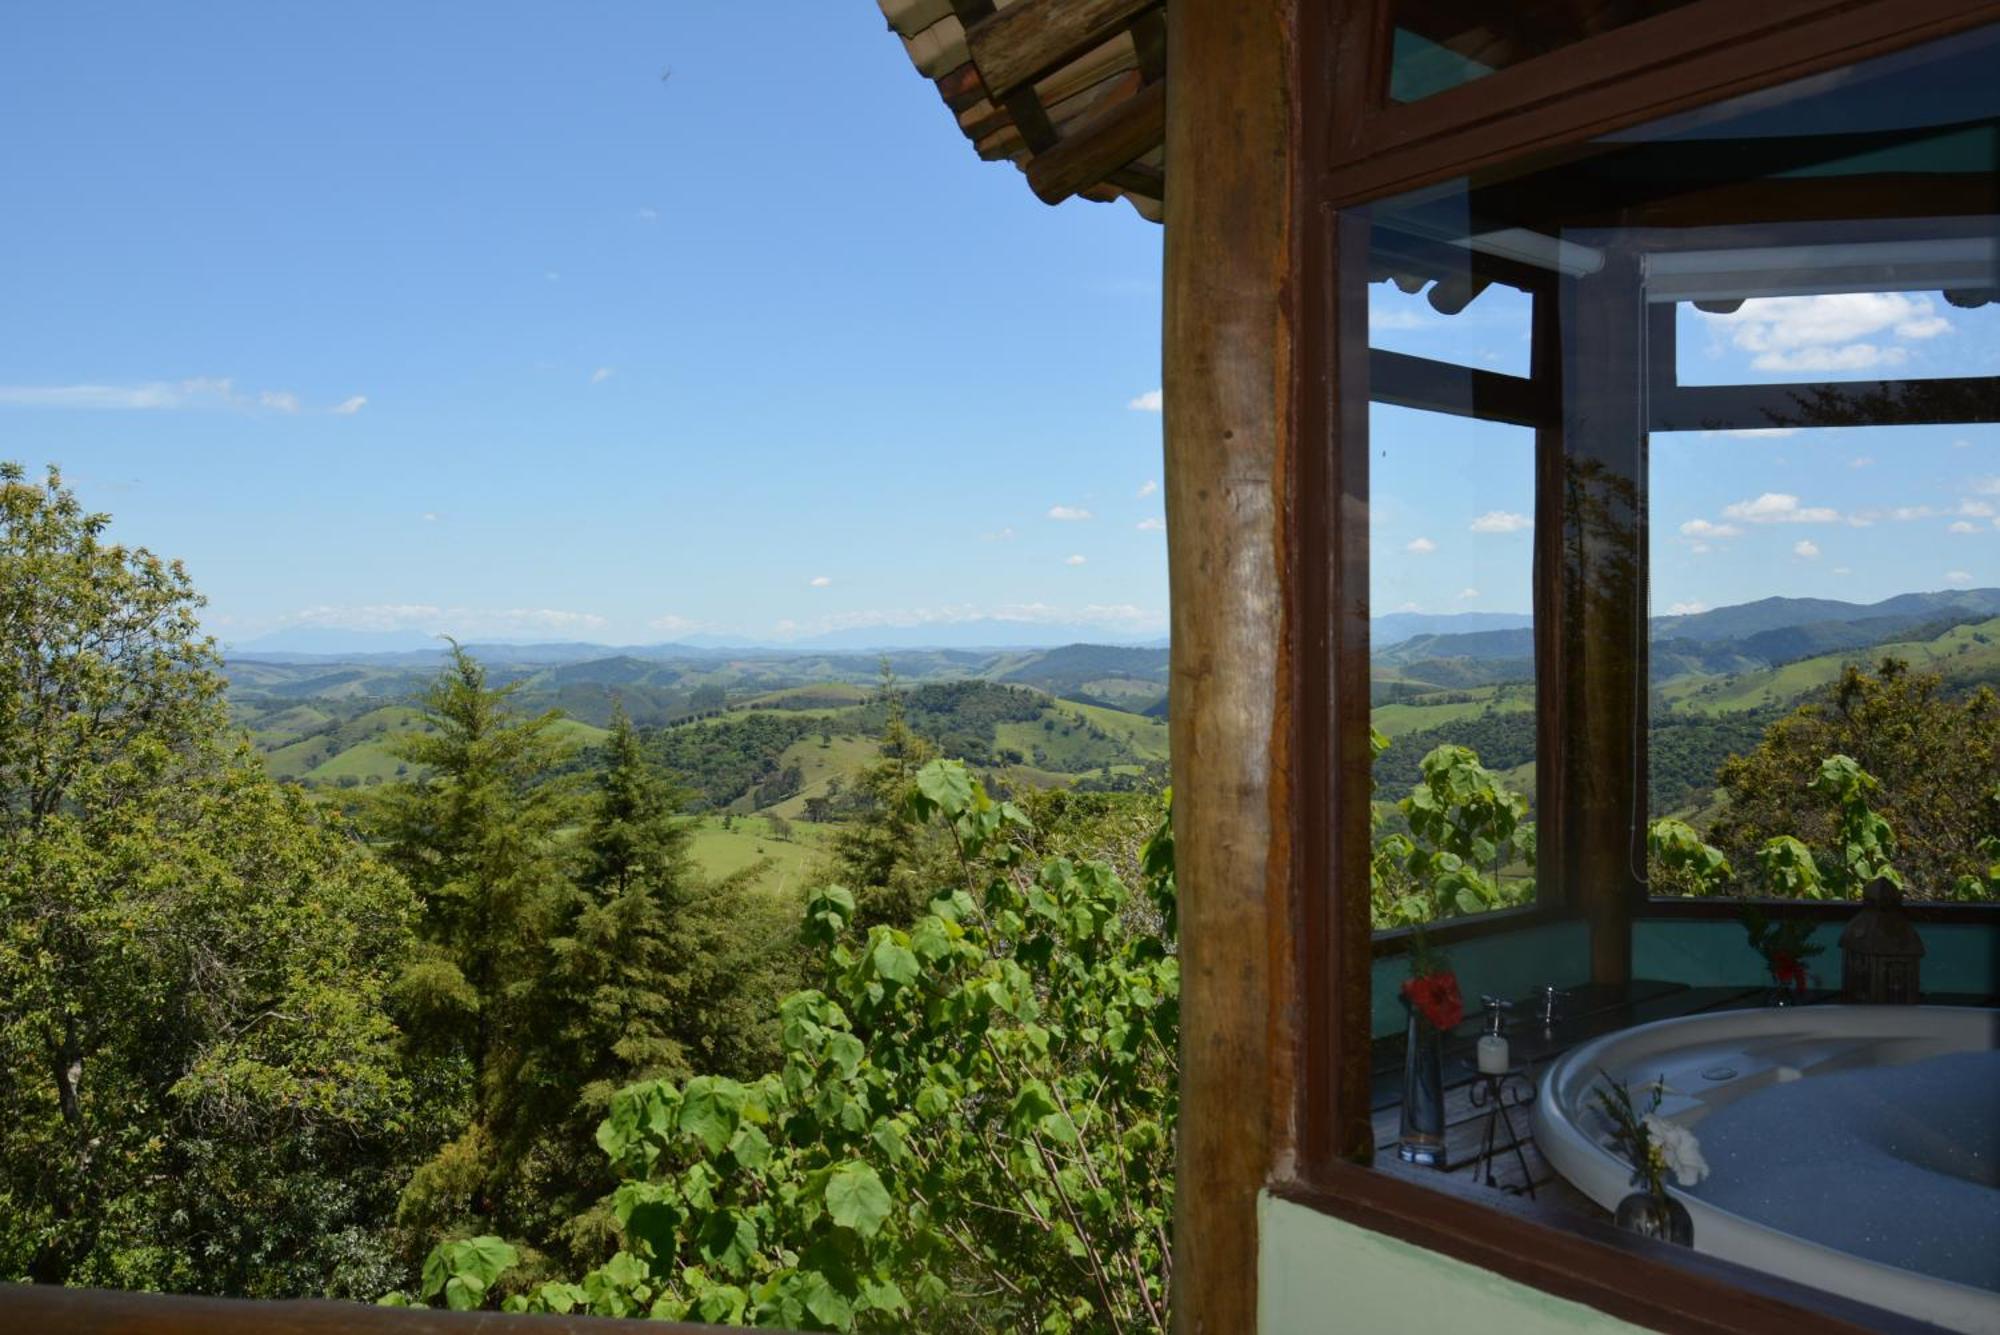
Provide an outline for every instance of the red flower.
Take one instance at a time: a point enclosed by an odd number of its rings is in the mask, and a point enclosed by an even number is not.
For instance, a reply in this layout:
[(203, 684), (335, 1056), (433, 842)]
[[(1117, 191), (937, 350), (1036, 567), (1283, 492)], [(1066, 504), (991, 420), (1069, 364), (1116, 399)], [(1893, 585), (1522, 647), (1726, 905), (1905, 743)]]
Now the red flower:
[(1808, 976), (1802, 961), (1790, 952), (1775, 949), (1769, 957), (1769, 967), (1775, 982), (1782, 987), (1789, 987), (1802, 995), (1808, 984)]
[(1444, 971), (1422, 976), (1406, 978), (1401, 985), (1401, 993), (1425, 1020), (1440, 1031), (1447, 1031), (1457, 1026), (1464, 1017), (1464, 1006), (1457, 979), (1452, 972)]

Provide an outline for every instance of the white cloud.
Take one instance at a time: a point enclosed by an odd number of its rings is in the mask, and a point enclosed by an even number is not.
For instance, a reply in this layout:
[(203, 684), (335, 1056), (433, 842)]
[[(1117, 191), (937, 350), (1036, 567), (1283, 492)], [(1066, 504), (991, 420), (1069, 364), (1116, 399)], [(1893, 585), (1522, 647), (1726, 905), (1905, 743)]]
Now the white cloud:
[(1860, 456), (1851, 460), (1849, 464), (1849, 468), (1859, 469), (1872, 466), (1875, 461), (1872, 457), (1864, 456)]
[(998, 530), (981, 534), (981, 541), (1011, 541), (1017, 536), (1016, 531), (1011, 527), (1004, 527)]
[(1073, 554), (1064, 559), (1064, 564), (1068, 566), (1080, 566), (1086, 564), (1086, 558), (1080, 554)]
[(650, 620), (648, 624), (650, 628), (669, 634), (684, 634), (700, 632), (711, 628), (709, 623), (688, 618), (673, 614), (664, 614)]
[(1427, 554), (1434, 553), (1437, 549), (1437, 544), (1427, 537), (1419, 536), (1406, 544), (1405, 551), (1414, 554)]
[(246, 400), (234, 390), (231, 379), (199, 377), (172, 382), (158, 381), (126, 386), (87, 384), (44, 386), (0, 385), (0, 405), (26, 407), (113, 410), (158, 410), (208, 406), (245, 407)]
[(1427, 318), (1419, 312), (1407, 309), (1385, 310), (1376, 309), (1371, 306), (1367, 320), (1368, 328), (1372, 331), (1399, 330), (1411, 330), (1430, 327), (1440, 324), (1439, 320)]
[(1869, 341), (1883, 336), (1907, 342), (1927, 340), (1949, 332), (1952, 327), (1926, 296), (1898, 293), (1849, 293), (1750, 299), (1728, 314), (1702, 313), (1702, 318), (1737, 349), (1750, 354), (1752, 367), (1768, 371), (1847, 371), (1896, 365), (1908, 359), (1908, 349), (1896, 343)]
[(1836, 576), (1848, 576), (1852, 574), (1851, 568), (1844, 566), (1838, 566), (1831, 569), (1831, 573)]
[(1477, 533), (1512, 533), (1531, 528), (1533, 521), (1528, 515), (1511, 512), (1492, 510), (1471, 521), (1470, 531)]
[(637, 217), (640, 221), (649, 223), (656, 222), (659, 217), (658, 211), (651, 207), (642, 207), (637, 210)]
[(1719, 540), (1740, 536), (1742, 530), (1734, 525), (1728, 524), (1719, 524), (1703, 519), (1688, 520), (1680, 526), (1680, 532), (1683, 536), (1696, 539)]
[(1969, 572), (1961, 570), (1952, 570), (1945, 573), (1945, 578), (1948, 583), (1961, 584), (1969, 584), (1972, 580), (1972, 576)]
[(461, 636), (596, 632), (606, 624), (605, 617), (592, 613), (546, 608), (487, 609), (427, 604), (368, 604), (364, 605), (323, 605), (307, 608), (282, 619), (284, 624), (367, 631), (412, 630)]
[(435, 512), (424, 512), (421, 517), (424, 522), (436, 522), (439, 517)]
[(811, 578), (808, 582), (810, 588), (823, 588), (830, 587), (833, 582), (831, 578), (827, 576), (822, 575)]
[(1976, 518), (1990, 518), (1996, 516), (1996, 508), (1989, 502), (1968, 500), (1961, 503), (1956, 513)]
[(1474, 587), (1465, 587), (1457, 595), (1458, 600), (1473, 600), (1479, 598), (1481, 594), (1480, 590)]
[(1148, 517), (1137, 522), (1136, 527), (1139, 531), (1153, 532), (1164, 531), (1166, 527), (1164, 519), (1159, 517)]
[(1734, 503), (1725, 507), (1723, 512), (1726, 518), (1753, 523), (1822, 523), (1835, 522), (1840, 518), (1836, 511), (1823, 507), (1801, 507), (1797, 495), (1767, 492), (1753, 500)]
[(1995, 476), (1976, 478), (1971, 481), (1971, 489), (1975, 494), (1994, 496), (2000, 496), (2000, 475)]
[(1141, 484), (1136, 493), (1136, 497), (1142, 499), (1155, 494), (1158, 490), (1158, 483), (1153, 480), (1147, 480)]
[(297, 396), (289, 391), (262, 391), (258, 397), (259, 406), (270, 410), (288, 414), (295, 414), (300, 411), (301, 405)]
[(1810, 540), (1802, 539), (1793, 545), (1793, 555), (1803, 559), (1817, 559), (1821, 554), (1820, 548)]
[(1422, 607), (1418, 602), (1410, 601), (1398, 605), (1397, 612), (1414, 613), (1423, 611)]
[(608, 366), (600, 366), (593, 371), (590, 377), (590, 383), (594, 385), (602, 383), (613, 377), (616, 369)]
[(1969, 534), (1979, 531), (1977, 526), (1968, 521), (1960, 520), (1949, 525), (1947, 531), (1954, 534)]
[(1051, 507), (1045, 516), (1051, 520), (1069, 522), (1087, 521), (1093, 518), (1092, 512), (1086, 508), (1066, 506), (1058, 504)]
[(1128, 409), (1141, 412), (1161, 412), (1163, 408), (1163, 391), (1159, 388), (1142, 393), (1128, 402)]
[(369, 402), (365, 395), (353, 395), (328, 411), (338, 415), (353, 415), (359, 412)]
[(1669, 614), (1677, 616), (1692, 615), (1708, 611), (1706, 604), (1698, 601), (1674, 602), (1669, 609)]

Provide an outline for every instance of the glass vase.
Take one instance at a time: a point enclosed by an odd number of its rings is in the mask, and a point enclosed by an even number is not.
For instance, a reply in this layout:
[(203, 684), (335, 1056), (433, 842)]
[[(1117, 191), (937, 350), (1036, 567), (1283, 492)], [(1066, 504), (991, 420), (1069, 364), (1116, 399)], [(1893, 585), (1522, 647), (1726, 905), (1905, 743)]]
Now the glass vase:
[(1444, 1112), (1442, 1034), (1405, 1000), (1408, 1015), (1403, 1093), (1398, 1138), (1398, 1157), (1405, 1162), (1442, 1169), (1447, 1167)]
[(1640, 1235), (1682, 1246), (1692, 1246), (1693, 1230), (1691, 1216), (1683, 1205), (1669, 1196), (1648, 1191), (1636, 1191), (1622, 1199), (1616, 1208), (1614, 1219), (1618, 1226)]

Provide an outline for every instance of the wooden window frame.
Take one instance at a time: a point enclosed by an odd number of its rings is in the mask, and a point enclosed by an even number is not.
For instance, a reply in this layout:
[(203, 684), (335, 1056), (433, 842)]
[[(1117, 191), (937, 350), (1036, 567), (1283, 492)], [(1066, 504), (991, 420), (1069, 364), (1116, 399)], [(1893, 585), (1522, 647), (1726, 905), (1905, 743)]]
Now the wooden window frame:
[[(1279, 1197), (1446, 1254), (1651, 1328), (1751, 1333), (1803, 1320), (1826, 1332), (1899, 1328), (1901, 1318), (1688, 1250), (1636, 1242), (1601, 1229), (1551, 1224), (1511, 1205), (1471, 1201), (1363, 1165), (1370, 1163), (1368, 977), (1376, 945), (1368, 914), (1369, 796), (1367, 381), (1365, 282), (1342, 281), (1343, 255), (1365, 254), (1366, 228), (1352, 206), (1508, 163), (1547, 159), (1611, 131), (2000, 21), (2000, 4), (1962, 0), (1787, 0), (1759, 6), (1706, 0), (1411, 104), (1386, 104), (1389, 0), (1349, 0), (1329, 6), (1304, 1), (1293, 6), (1290, 261), (1293, 300), (1287, 430), (1289, 749), (1290, 956), (1274, 976), (1273, 1012), (1291, 1016), (1291, 1050), (1270, 1074), (1290, 1114), (1267, 1184)], [(1538, 484), (1537, 529), (1554, 539), (1553, 501)], [(1538, 649), (1538, 677), (1565, 671)], [(1656, 909), (1625, 898), (1624, 915)]]

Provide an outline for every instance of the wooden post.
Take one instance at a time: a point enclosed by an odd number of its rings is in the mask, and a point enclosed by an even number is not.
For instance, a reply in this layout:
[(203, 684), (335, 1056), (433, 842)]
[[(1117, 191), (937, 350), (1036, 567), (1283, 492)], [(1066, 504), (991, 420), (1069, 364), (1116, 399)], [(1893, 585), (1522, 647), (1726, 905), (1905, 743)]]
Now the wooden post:
[(1566, 793), (1559, 836), (1564, 886), (1590, 928), (1591, 981), (1622, 984), (1631, 978), (1631, 910), (1639, 890), (1643, 841), (1647, 717), (1646, 544), (1644, 527), (1646, 315), (1637, 255), (1610, 248), (1602, 271), (1561, 283), (1564, 519), (1561, 615), (1566, 654), (1559, 683), (1566, 697), (1563, 782)]
[(1168, 157), (1173, 171), (1166, 202), (1164, 352), (1166, 484), (1172, 602), (1171, 721), (1183, 971), (1181, 1077), (1172, 1307), (1176, 1331), (1239, 1335), (1256, 1329), (1257, 1196), (1290, 1148), (1292, 1050), (1278, 1007), (1293, 995), (1288, 803), (1289, 736), (1285, 490), (1292, 449), (1295, 317), (1289, 290), (1296, 216), (1291, 0), (1175, 0), (1168, 8)]

